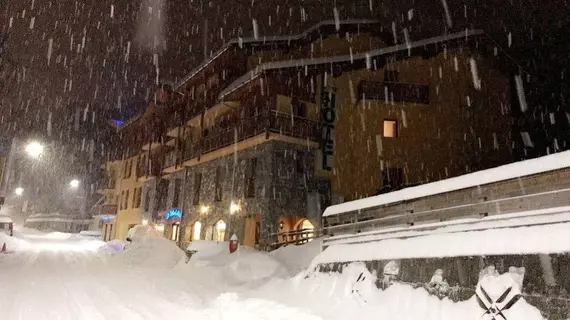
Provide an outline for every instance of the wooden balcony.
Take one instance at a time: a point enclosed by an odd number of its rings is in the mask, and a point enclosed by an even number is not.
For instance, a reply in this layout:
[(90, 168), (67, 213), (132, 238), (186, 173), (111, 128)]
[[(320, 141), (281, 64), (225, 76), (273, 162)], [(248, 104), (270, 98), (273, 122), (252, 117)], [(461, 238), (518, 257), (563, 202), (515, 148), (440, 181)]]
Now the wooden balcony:
[(231, 125), (219, 126), (208, 128), (209, 132), (208, 135), (197, 141), (191, 143), (187, 143), (184, 156), (184, 160), (188, 160), (220, 149), (264, 133), (268, 135), (275, 134), (301, 139), (306, 139), (317, 143), (320, 135), (318, 122), (308, 119), (278, 112), (275, 109), (247, 119), (242, 119)]

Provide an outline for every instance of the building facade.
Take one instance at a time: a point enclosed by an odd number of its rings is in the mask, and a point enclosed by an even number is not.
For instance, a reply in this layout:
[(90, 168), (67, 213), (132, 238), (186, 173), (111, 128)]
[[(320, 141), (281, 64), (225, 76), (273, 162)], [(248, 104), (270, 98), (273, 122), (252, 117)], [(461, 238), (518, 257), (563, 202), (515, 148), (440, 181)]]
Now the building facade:
[[(474, 30), (396, 45), (378, 22), (366, 20), (325, 21), (299, 35), (231, 41), (193, 71), (180, 83), (157, 93), (144, 114), (121, 129), (131, 151), (128, 161), (137, 161), (140, 172), (133, 181), (124, 181), (117, 194), (121, 199), (135, 195), (136, 206), (118, 210), (117, 229), (126, 230), (135, 223), (151, 223), (182, 246), (197, 239), (225, 241), (235, 234), (243, 245), (264, 248), (301, 240), (320, 229), (322, 210), (332, 203), (355, 199), (491, 167), (510, 162), (510, 85), (507, 68), (492, 54), (488, 54), (483, 32)], [(119, 239), (126, 233), (117, 231)]]

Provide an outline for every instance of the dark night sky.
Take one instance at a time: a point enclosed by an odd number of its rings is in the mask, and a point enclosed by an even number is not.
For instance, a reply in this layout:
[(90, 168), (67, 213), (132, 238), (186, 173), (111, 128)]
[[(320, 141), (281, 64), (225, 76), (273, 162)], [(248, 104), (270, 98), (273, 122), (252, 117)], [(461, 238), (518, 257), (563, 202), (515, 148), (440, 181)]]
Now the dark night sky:
[[(272, 1), (266, 0), (138, 0), (128, 1), (106, 0), (3, 0), (0, 7), (0, 31), (9, 35), (4, 58), (0, 63), (0, 128), (2, 132), (18, 123), (18, 131), (29, 132), (33, 127), (40, 132), (44, 131), (49, 112), (56, 114), (63, 109), (90, 106), (98, 115), (105, 116), (104, 110), (114, 110), (147, 100), (152, 93), (157, 79), (155, 63), (157, 59), (160, 81), (175, 82), (205, 58), (203, 38), (207, 37), (207, 53), (211, 53), (232, 37), (253, 35), (253, 18), (258, 22), (259, 35), (276, 35), (296, 33), (322, 20), (333, 18), (333, 8), (337, 8), (340, 18), (377, 18), (402, 41), (405, 27), (412, 39), (472, 27), (482, 27), (530, 76), (526, 78), (531, 108), (521, 126), (532, 121), (547, 145), (552, 142), (551, 126), (543, 123), (544, 116), (553, 111), (565, 113), (568, 88), (564, 83), (564, 75), (568, 76), (568, 54), (567, 50), (570, 10), (568, 1), (558, 0), (541, 3), (529, 0), (500, 1), (496, 0), (337, 0)], [(448, 21), (443, 3), (447, 4), (451, 26)], [(52, 43), (52, 53), (48, 63), (50, 38)], [(557, 131), (569, 132), (567, 126)], [(7, 63), (6, 56), (16, 63)]]

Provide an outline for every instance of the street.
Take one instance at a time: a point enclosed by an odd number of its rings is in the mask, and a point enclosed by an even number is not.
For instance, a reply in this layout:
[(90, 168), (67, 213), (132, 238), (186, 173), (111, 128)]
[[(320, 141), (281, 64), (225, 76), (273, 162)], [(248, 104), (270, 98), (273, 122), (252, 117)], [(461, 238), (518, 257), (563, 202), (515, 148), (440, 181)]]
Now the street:
[[(292, 314), (303, 319), (303, 314), (297, 311), (287, 312), (288, 308), (271, 301), (256, 300), (254, 310), (249, 303), (236, 303), (237, 296), (229, 296), (232, 306), (228, 305), (227, 297), (219, 299), (211, 305), (196, 294), (188, 292), (195, 289), (180, 285), (180, 279), (173, 277), (163, 270), (139, 269), (108, 263), (107, 259), (98, 255), (97, 250), (102, 243), (97, 240), (86, 239), (76, 235), (57, 233), (16, 233), (16, 238), (29, 242), (29, 247), (0, 255), (0, 318), (9, 320), (64, 319), (161, 319), (167, 317), (171, 319), (220, 319), (231, 314), (233, 319), (281, 319)], [(280, 309), (284, 312), (268, 317), (264, 310), (272, 312)], [(319, 319), (309, 315), (306, 319)]]

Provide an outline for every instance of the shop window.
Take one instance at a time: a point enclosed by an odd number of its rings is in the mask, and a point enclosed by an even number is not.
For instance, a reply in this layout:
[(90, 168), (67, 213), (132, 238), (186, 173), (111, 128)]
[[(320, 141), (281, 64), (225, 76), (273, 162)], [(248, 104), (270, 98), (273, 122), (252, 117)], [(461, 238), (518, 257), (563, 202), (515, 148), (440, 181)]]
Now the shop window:
[(398, 136), (398, 126), (397, 121), (393, 120), (384, 120), (383, 125), (383, 136), (387, 138), (397, 138)]
[(194, 186), (194, 190), (193, 205), (198, 205), (200, 202), (200, 194), (202, 178), (202, 174), (198, 172), (196, 174), (195, 172)]
[(226, 228), (226, 224), (223, 220), (219, 220), (214, 226), (213, 239), (211, 240), (218, 241), (224, 241), (225, 237)]
[(200, 221), (196, 221), (193, 226), (192, 233), (192, 240), (200, 240), (201, 232), (201, 223)]

